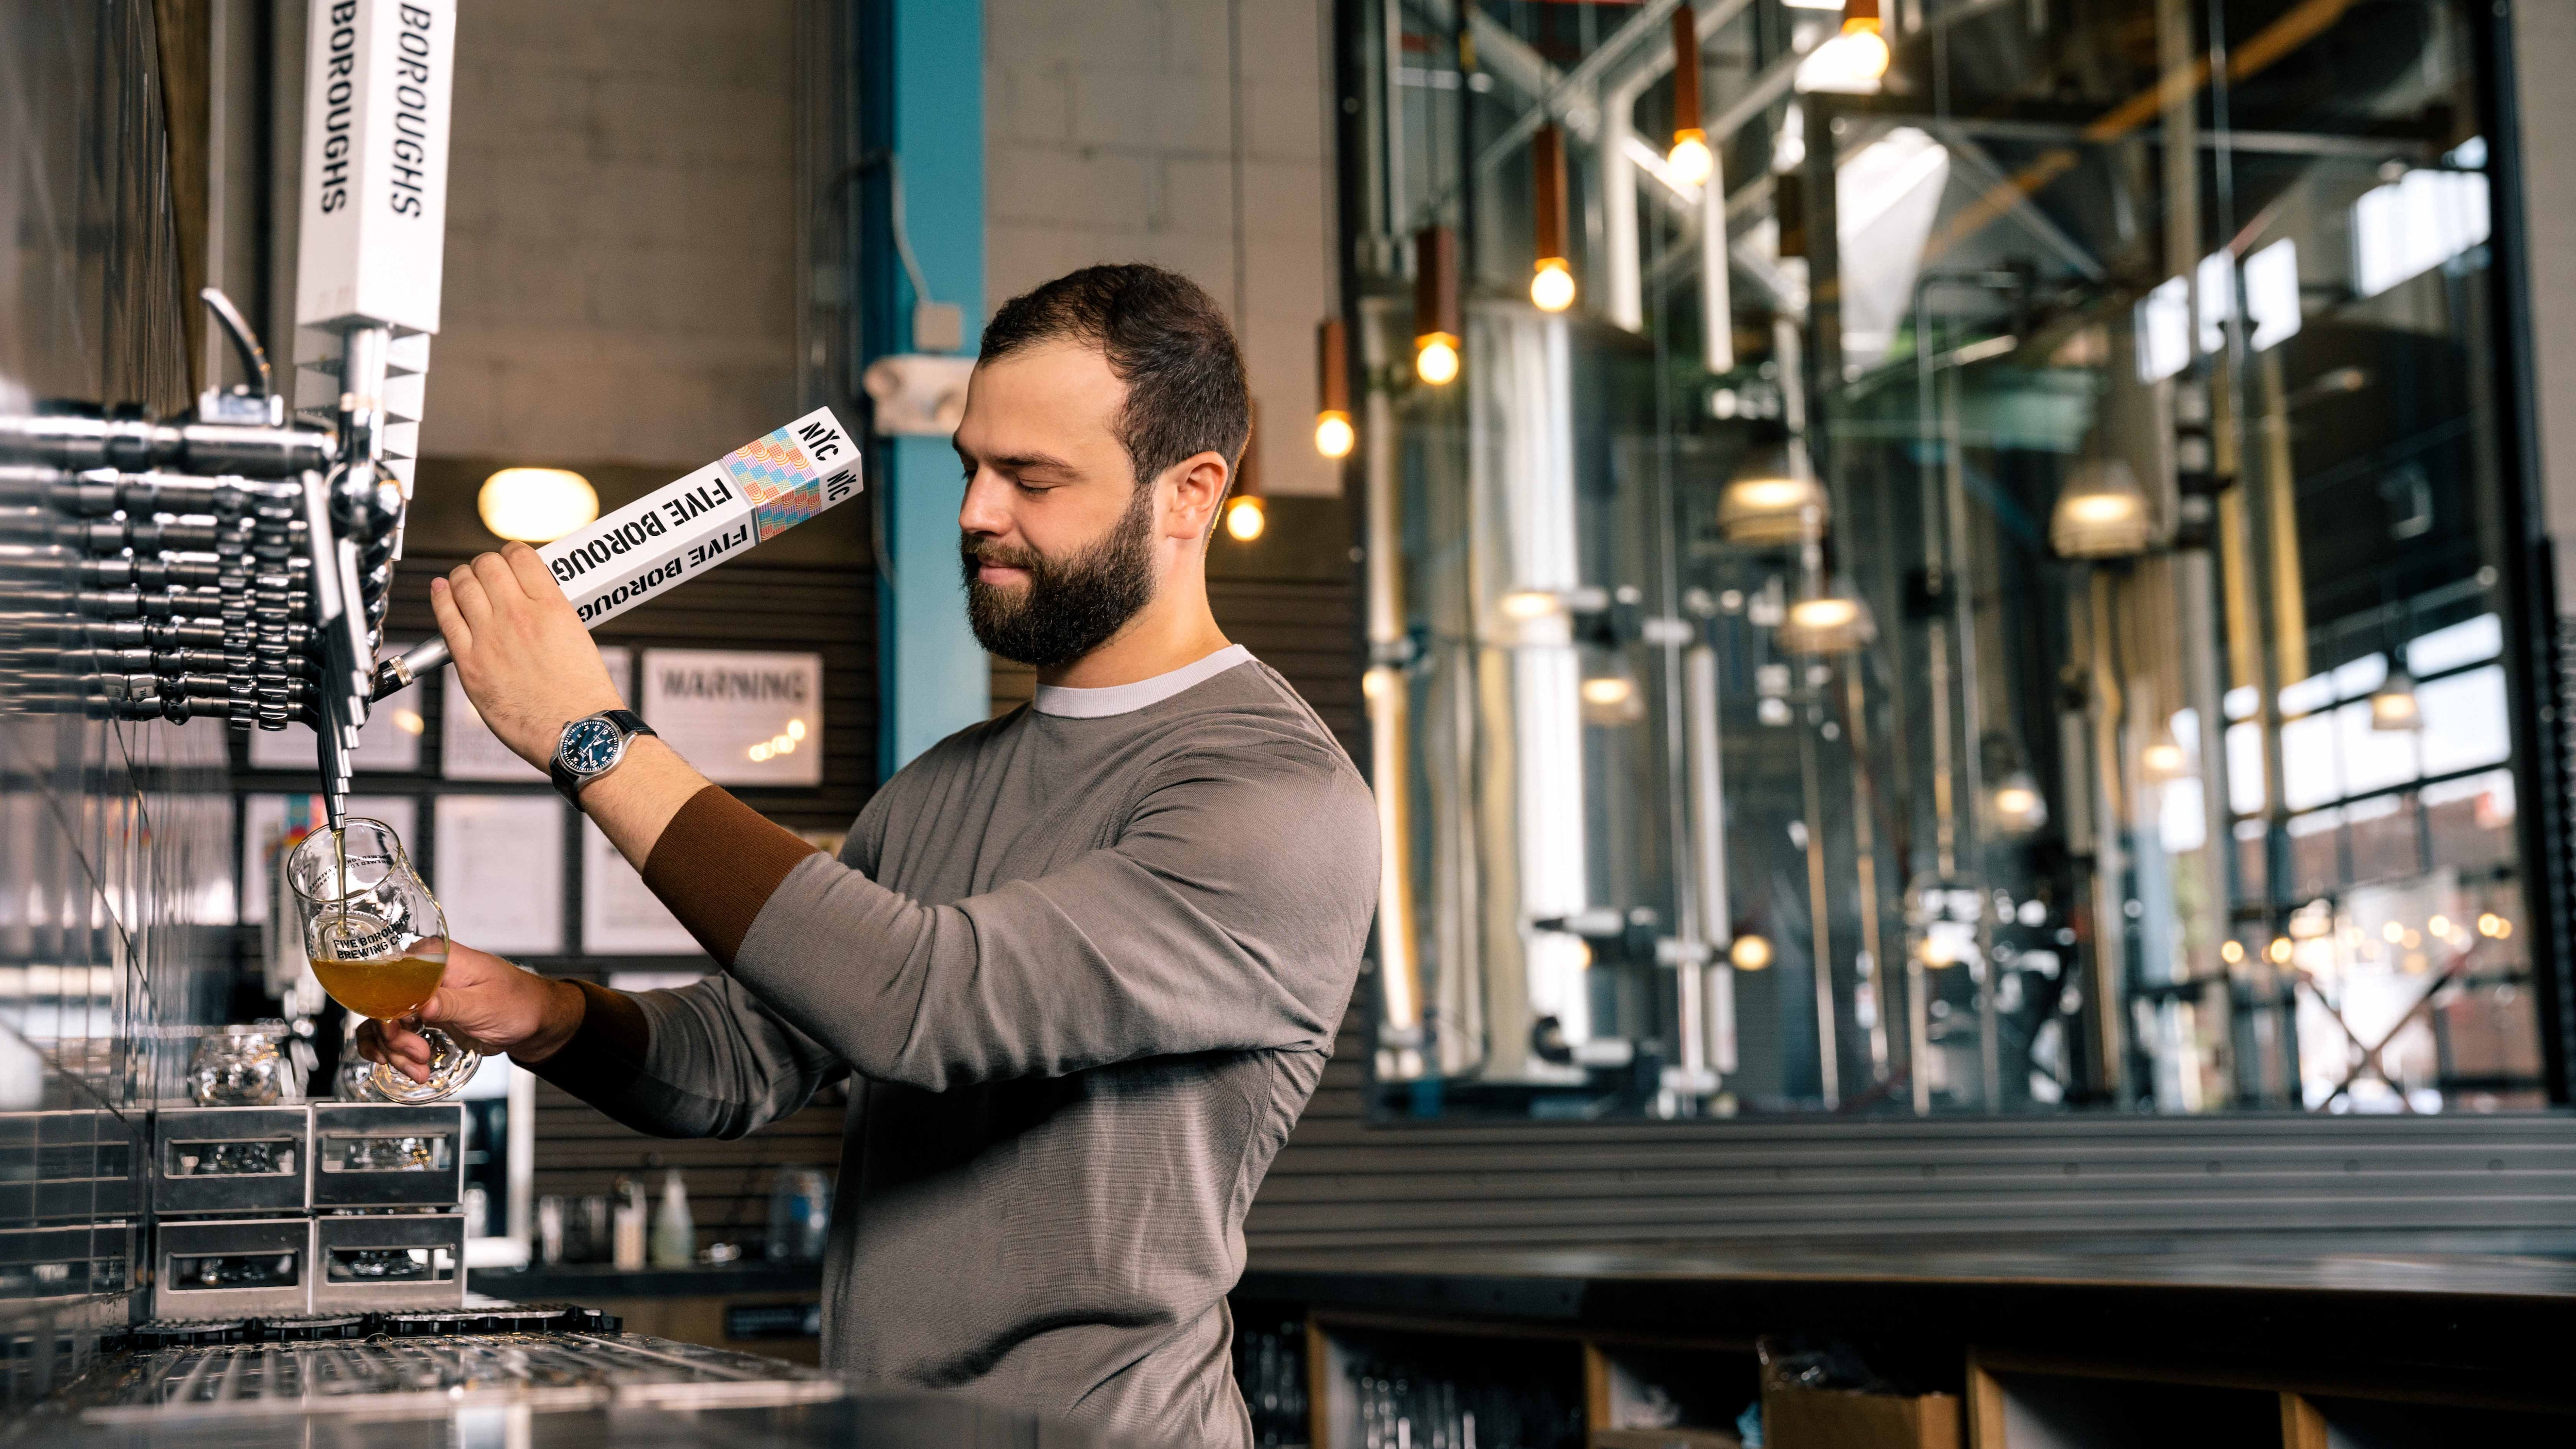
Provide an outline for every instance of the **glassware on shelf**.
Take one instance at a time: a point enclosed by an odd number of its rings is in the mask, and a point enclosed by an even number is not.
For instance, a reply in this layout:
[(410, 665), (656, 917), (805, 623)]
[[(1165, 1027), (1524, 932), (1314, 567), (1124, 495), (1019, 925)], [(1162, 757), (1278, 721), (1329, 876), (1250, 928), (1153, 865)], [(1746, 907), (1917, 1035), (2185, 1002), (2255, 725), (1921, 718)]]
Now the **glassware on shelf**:
[(399, 1022), (428, 1040), (433, 1053), (428, 1081), (416, 1081), (387, 1064), (376, 1064), (367, 1081), (386, 1101), (429, 1103), (455, 1096), (480, 1066), (480, 1057), (437, 1029), (424, 1026), (415, 1013), (438, 988), (449, 953), (443, 910), (415, 871), (393, 829), (378, 820), (350, 819), (343, 831), (314, 831), (297, 844), (284, 864), (307, 956), (326, 991), (347, 1010), (381, 1021)]
[(199, 1038), (194, 1049), (187, 1084), (191, 1099), (201, 1106), (265, 1106), (301, 1100), (300, 1084), (294, 1080), (281, 1044), (287, 1030), (283, 1022), (261, 1022), (248, 1026), (230, 1027)]

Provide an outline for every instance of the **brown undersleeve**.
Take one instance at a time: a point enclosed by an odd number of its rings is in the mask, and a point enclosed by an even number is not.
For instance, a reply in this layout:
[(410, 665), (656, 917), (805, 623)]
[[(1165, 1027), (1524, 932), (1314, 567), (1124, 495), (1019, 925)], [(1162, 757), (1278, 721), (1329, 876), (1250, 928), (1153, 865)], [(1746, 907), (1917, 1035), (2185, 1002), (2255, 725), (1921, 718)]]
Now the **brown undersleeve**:
[(719, 786), (709, 785), (690, 798), (664, 828), (643, 865), (642, 880), (721, 965), (729, 966), (763, 906), (789, 873), (819, 848), (759, 815)]
[(640, 1075), (649, 1041), (649, 1025), (640, 1008), (627, 995), (587, 981), (574, 980), (584, 999), (584, 1014), (572, 1037), (552, 1055), (529, 1068), (536, 1076), (589, 1101), (618, 1095)]

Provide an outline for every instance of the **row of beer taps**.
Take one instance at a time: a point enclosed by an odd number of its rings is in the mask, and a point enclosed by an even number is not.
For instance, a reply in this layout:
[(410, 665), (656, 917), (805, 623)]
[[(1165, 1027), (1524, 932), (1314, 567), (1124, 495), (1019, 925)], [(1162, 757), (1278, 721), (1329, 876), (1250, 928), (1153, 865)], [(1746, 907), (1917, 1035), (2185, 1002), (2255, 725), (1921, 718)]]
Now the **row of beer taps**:
[(280, 730), (299, 721), (314, 730), (331, 825), (344, 822), (353, 753), (376, 692), (373, 675), (406, 514), (406, 487), (385, 464), (383, 398), (391, 329), (359, 326), (342, 334), (338, 402), (328, 427), (292, 419), (261, 343), (220, 289), (205, 288), (201, 300), (231, 343), (245, 380), (229, 389), (209, 385), (189, 418), (165, 423), (83, 407), (36, 407), (29, 416), (0, 417), (0, 663), (0, 709), (67, 712), (118, 720), (224, 718), (236, 729)]

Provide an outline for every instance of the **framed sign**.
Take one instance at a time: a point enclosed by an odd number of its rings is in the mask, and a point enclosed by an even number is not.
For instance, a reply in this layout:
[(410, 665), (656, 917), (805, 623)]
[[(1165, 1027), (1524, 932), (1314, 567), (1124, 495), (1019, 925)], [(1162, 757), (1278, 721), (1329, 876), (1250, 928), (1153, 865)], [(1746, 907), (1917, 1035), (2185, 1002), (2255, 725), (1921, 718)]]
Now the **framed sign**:
[(697, 770), (716, 783), (784, 787), (815, 786), (822, 783), (822, 662), (819, 654), (700, 650), (653, 649), (642, 654), (641, 712), (657, 733)]
[[(519, 758), (484, 724), (468, 697), (454, 669), (442, 670), (442, 709), (440, 734), (441, 776), (448, 780), (523, 782), (544, 780), (547, 775)], [(632, 651), (624, 646), (601, 646), (599, 653), (621, 698), (632, 700)]]
[(582, 951), (592, 955), (696, 955), (703, 948), (646, 886), (639, 874), (593, 822), (583, 819)]
[(563, 952), (564, 858), (562, 801), (550, 794), (442, 795), (435, 804), (435, 869), (431, 883), (457, 942), (498, 954), (554, 955)]

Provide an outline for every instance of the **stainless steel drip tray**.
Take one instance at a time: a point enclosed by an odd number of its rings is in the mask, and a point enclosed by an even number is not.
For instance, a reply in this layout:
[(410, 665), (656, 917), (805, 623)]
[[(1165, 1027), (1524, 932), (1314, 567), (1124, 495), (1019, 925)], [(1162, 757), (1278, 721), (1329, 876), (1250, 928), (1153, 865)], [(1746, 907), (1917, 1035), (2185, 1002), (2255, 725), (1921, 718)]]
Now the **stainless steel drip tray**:
[(841, 1382), (812, 1369), (740, 1352), (623, 1333), (498, 1333), (408, 1338), (385, 1336), (327, 1342), (221, 1344), (136, 1351), (104, 1360), (47, 1406), (49, 1412), (94, 1425), (170, 1424), (177, 1421), (319, 1414), (380, 1418), (438, 1417), (476, 1406), (521, 1406), (545, 1411), (619, 1407), (678, 1409), (759, 1408), (824, 1402), (844, 1395)]

